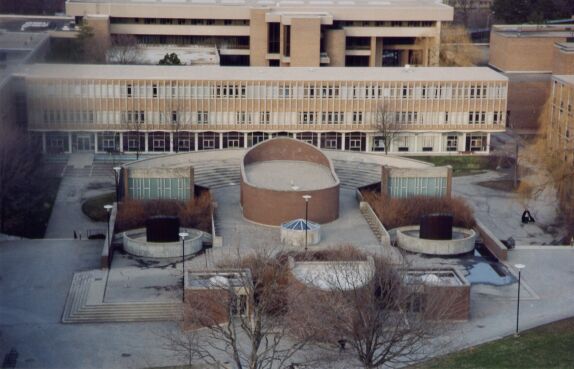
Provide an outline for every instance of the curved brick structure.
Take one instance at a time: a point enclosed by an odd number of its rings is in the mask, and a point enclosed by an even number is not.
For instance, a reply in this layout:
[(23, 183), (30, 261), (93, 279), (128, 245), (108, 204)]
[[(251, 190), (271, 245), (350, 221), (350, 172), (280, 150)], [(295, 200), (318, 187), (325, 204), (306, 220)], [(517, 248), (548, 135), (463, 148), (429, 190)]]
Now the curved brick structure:
[(340, 184), (332, 163), (320, 150), (313, 146), (304, 142), (289, 138), (278, 138), (266, 141), (255, 146), (245, 154), (241, 163), (241, 202), (244, 217), (254, 222), (269, 225), (277, 226), (287, 221), (305, 217), (305, 202), (301, 196), (307, 194), (313, 196), (309, 202), (309, 220), (319, 223), (325, 223), (330, 222), (338, 218), (339, 210), (339, 188)]

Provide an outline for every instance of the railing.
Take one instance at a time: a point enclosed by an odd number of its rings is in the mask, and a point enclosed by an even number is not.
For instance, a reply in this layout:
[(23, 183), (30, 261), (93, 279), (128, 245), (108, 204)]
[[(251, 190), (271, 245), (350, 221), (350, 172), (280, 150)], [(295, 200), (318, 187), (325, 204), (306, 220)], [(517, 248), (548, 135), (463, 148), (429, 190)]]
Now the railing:
[(375, 234), (378, 238), (378, 240), (382, 246), (387, 247), (391, 247), (391, 241), (390, 236), (383, 224), (380, 221), (378, 217), (374, 211), (369, 204), (365, 201), (361, 201), (359, 204), (361, 212), (367, 221), (380, 235)]

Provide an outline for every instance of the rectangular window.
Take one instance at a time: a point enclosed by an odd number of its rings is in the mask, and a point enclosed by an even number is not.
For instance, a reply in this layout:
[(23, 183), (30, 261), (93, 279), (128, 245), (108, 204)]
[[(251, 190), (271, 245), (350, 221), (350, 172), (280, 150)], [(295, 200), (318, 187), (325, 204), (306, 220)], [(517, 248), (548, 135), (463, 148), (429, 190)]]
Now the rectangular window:
[(269, 124), (270, 122), (270, 112), (268, 111), (263, 111), (261, 112), (260, 113), (260, 124)]
[(200, 124), (208, 124), (208, 112), (206, 111), (198, 111), (197, 114), (197, 123)]
[(362, 124), (363, 122), (363, 113), (361, 112), (353, 112), (353, 124)]
[(127, 97), (131, 97), (132, 95), (132, 86), (131, 84), (127, 84), (126, 89), (126, 91)]
[(171, 122), (173, 123), (177, 123), (178, 121), (178, 112), (176, 111), (172, 111), (171, 116)]
[(299, 124), (314, 124), (315, 122), (315, 113), (311, 112), (301, 112), (299, 118)]
[(158, 95), (158, 89), (157, 84), (153, 84), (152, 87), (152, 94), (155, 99)]
[(447, 137), (447, 142), (446, 151), (449, 152), (454, 152), (458, 151), (458, 136), (454, 135), (450, 135), (448, 136)]
[(248, 112), (244, 112), (243, 111), (239, 112), (236, 112), (236, 123), (239, 124), (251, 124), (251, 116)]

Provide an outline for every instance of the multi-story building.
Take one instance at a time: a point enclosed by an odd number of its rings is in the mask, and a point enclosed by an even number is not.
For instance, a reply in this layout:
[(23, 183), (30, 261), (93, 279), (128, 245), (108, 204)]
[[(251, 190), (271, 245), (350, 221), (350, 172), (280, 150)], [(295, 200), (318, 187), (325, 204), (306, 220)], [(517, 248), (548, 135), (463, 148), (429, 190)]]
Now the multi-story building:
[(437, 0), (282, 0), (278, 1), (260, 0), (139, 0), (67, 0), (66, 13), (76, 18), (76, 22), (84, 22), (93, 28), (96, 37), (105, 42), (118, 35), (132, 35), (142, 44), (155, 45), (159, 44), (217, 46), (222, 65), (331, 67), (352, 66), (403, 66), (407, 64), (426, 66), (438, 66), (441, 22), (453, 20), (453, 9)]
[(514, 128), (537, 131), (539, 127), (539, 118), (544, 106), (550, 95), (551, 80), (552, 74), (570, 74), (574, 65), (574, 25), (496, 25), (491, 29), (489, 65), (504, 73), (509, 79), (509, 92), (508, 101), (510, 125)]
[(366, 151), (383, 151), (387, 141), (390, 152), (436, 154), (468, 152), (485, 153), (489, 151), (490, 133), (505, 130), (507, 78), (489, 68), (276, 68), (263, 67), (79, 65), (35, 64), (20, 74), (25, 80), (28, 93), (28, 129), (41, 135), (45, 152), (107, 151), (142, 152), (165, 152), (247, 147), (273, 136), (292, 136), (326, 149)]
[(552, 78), (551, 106), (550, 113), (550, 124), (548, 128), (548, 142), (553, 151), (554, 157), (556, 160), (564, 164), (563, 173), (560, 173), (561, 179), (557, 184), (561, 207), (570, 218), (574, 220), (574, 109), (574, 74), (570, 75), (557, 75)]

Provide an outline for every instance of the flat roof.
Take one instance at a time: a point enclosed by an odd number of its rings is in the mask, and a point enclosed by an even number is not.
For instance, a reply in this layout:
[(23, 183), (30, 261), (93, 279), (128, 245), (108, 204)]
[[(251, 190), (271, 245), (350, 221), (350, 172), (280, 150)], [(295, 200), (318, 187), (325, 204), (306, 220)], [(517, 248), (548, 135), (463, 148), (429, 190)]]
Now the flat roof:
[(574, 75), (554, 75), (553, 78), (574, 86)]
[(543, 25), (521, 24), (516, 25), (497, 25), (493, 26), (492, 31), (504, 37), (513, 37), (517, 38), (524, 37), (524, 38), (531, 37), (537, 37), (542, 38), (549, 37), (553, 38), (560, 37), (568, 38), (569, 37), (574, 37), (574, 25)]
[(258, 7), (281, 8), (311, 8), (354, 7), (372, 7), (383, 8), (387, 7), (392, 8), (414, 7), (419, 8), (429, 7), (436, 8), (451, 8), (438, 0), (68, 0), (67, 3), (86, 4), (150, 4), (204, 6), (241, 6)]
[(22, 69), (17, 75), (32, 79), (89, 79), (98, 80), (102, 79), (133, 80), (204, 80), (235, 81), (361, 81), (369, 82), (376, 81), (508, 81), (506, 76), (488, 67), (419, 67), (415, 68), (393, 67), (319, 67), (315, 68), (305, 67), (232, 67), (210, 66), (180, 66), (134, 65), (39, 64), (34, 64)]
[(259, 161), (245, 166), (245, 174), (249, 183), (257, 187), (281, 191), (308, 191), (321, 189), (331, 187), (337, 184), (337, 181), (332, 174), (330, 168), (319, 164), (305, 161), (279, 160), (272, 160), (270, 161)]

